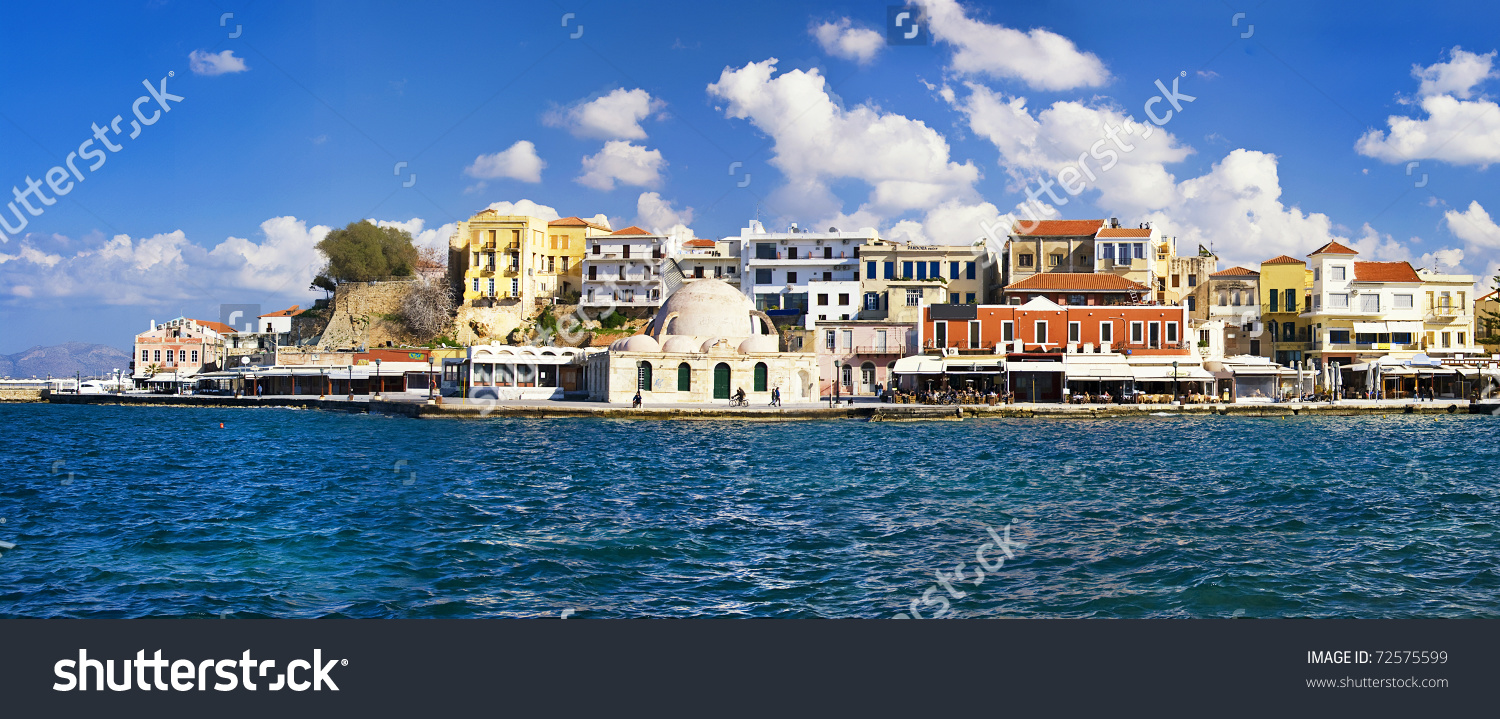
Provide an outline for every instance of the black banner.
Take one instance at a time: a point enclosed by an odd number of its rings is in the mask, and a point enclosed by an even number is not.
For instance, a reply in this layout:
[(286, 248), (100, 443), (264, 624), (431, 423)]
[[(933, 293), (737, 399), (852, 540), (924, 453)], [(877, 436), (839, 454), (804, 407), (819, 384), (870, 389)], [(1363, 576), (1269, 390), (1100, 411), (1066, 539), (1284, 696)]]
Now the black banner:
[(590, 620), (574, 616), (567, 620), (4, 620), (0, 686), (8, 716), (210, 713), (215, 716), (350, 716), (434, 716), (457, 712), (494, 716), (607, 715), (633, 710), (695, 715), (937, 715), (961, 711), (993, 716), (1025, 709), (1060, 716), (1085, 711), (1147, 711), (1159, 715), (1210, 715), (1276, 711), (1295, 715), (1416, 712), (1419, 717), (1493, 711), (1500, 623), (1487, 620), (801, 620)]

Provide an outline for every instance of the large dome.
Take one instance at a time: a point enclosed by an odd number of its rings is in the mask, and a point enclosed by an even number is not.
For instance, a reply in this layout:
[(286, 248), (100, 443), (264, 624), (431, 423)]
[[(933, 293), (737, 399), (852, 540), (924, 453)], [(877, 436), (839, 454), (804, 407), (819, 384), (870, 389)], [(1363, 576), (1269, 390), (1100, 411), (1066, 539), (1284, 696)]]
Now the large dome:
[(705, 278), (687, 282), (667, 299), (657, 313), (655, 322), (669, 321), (667, 327), (653, 326), (654, 332), (660, 335), (683, 335), (701, 337), (743, 337), (762, 333), (761, 322), (752, 314), (755, 309), (753, 303), (737, 289), (721, 280)]

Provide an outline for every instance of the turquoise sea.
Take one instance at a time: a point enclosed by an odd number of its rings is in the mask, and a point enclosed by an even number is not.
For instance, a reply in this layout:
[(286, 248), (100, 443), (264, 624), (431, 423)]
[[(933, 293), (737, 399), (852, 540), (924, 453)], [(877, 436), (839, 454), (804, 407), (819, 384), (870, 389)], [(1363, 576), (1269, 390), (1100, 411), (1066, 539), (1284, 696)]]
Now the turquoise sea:
[[(215, 409), (0, 404), (0, 539), (17, 546), (0, 552), (0, 616), (452, 617), (643, 616), (887, 617), (911, 610), (954, 617), (1351, 617), (1500, 616), (1500, 420), (1488, 417), (1147, 418), (1108, 420), (977, 420), (926, 423), (412, 419), (285, 409)], [(1007, 524), (1015, 548), (1002, 567), (989, 529), (1002, 538)], [(974, 569), (981, 557), (993, 568), (981, 578)]]

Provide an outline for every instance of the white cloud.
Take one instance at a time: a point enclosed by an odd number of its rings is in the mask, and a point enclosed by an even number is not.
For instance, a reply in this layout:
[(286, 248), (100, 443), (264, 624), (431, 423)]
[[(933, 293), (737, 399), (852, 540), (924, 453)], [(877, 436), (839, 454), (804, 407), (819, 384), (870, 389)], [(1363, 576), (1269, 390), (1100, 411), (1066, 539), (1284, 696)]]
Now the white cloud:
[(552, 207), (536, 203), (527, 199), (523, 199), (514, 202), (508, 201), (493, 202), (484, 209), (495, 210), (500, 216), (529, 216), (541, 218), (549, 221), (558, 219), (562, 216)]
[(1496, 77), (1492, 66), (1497, 54), (1495, 51), (1482, 55), (1465, 51), (1456, 46), (1451, 50), (1449, 63), (1437, 63), (1427, 67), (1413, 65), (1412, 76), (1421, 81), (1418, 93), (1422, 96), (1451, 95), (1465, 99), (1470, 98), (1475, 87), (1482, 81)]
[(637, 225), (654, 232), (661, 232), (670, 234), (673, 230), (684, 229), (693, 221), (693, 208), (675, 209), (670, 201), (663, 199), (657, 192), (644, 192), (637, 199)]
[(249, 68), (242, 58), (235, 57), (232, 50), (225, 50), (217, 54), (195, 49), (189, 54), (190, 68), (194, 74), (204, 76), (214, 76), (247, 71)]
[(850, 18), (841, 18), (837, 21), (814, 24), (809, 31), (817, 40), (822, 49), (828, 54), (864, 65), (870, 63), (884, 46), (886, 40), (881, 33), (867, 28), (853, 26)]
[(469, 176), (481, 179), (509, 178), (531, 183), (539, 183), (541, 179), (541, 171), (548, 164), (538, 156), (534, 143), (522, 139), (514, 143), (508, 149), (488, 155), (481, 155), (463, 172)]
[(773, 58), (736, 69), (726, 68), (717, 82), (707, 86), (710, 96), (727, 101), (726, 117), (747, 120), (774, 140), (771, 164), (783, 173), (786, 183), (770, 195), (769, 204), (776, 211), (790, 218), (835, 216), (843, 205), (829, 185), (839, 179), (857, 179), (872, 187), (867, 201), (861, 209), (873, 218), (890, 218), (909, 210), (926, 210), (948, 199), (976, 199), (973, 186), (980, 173), (971, 163), (953, 163), (945, 137), (922, 122), (865, 104), (846, 109), (829, 94), (824, 79), (817, 70), (793, 70), (773, 78), (778, 60)]
[(18, 255), (0, 254), (0, 285), (27, 287), (26, 293), (12, 293), (37, 300), (62, 298), (110, 305), (157, 304), (177, 300), (224, 302), (244, 301), (244, 293), (260, 296), (302, 293), (323, 261), (314, 247), (331, 228), (324, 226), (308, 227), (304, 221), (288, 216), (268, 219), (259, 226), (264, 239), (258, 242), (232, 236), (210, 248), (192, 243), (181, 230), (140, 238), (122, 234), (88, 243), (86, 247), (67, 254), (48, 254), (24, 242)]
[[(1154, 127), (1150, 138), (1143, 138), (1145, 125), (1134, 121), (1120, 109), (1104, 104), (1059, 100), (1033, 116), (1022, 97), (1007, 97), (975, 83), (967, 83), (970, 93), (960, 101), (950, 91), (948, 100), (966, 116), (970, 129), (991, 142), (1000, 152), (1000, 161), (1019, 188), (1039, 175), (1066, 181), (1066, 186), (1084, 193), (1086, 187), (1099, 190), (1098, 205), (1126, 215), (1152, 208), (1174, 191), (1175, 179), (1164, 165), (1181, 161), (1195, 151), (1164, 130)], [(1066, 206), (1070, 200), (1068, 190), (1055, 185), (1053, 190)], [(1077, 168), (1067, 175), (1058, 174), (1069, 165)]]
[(586, 186), (603, 191), (613, 191), (616, 181), (623, 184), (645, 187), (654, 187), (660, 184), (662, 168), (665, 163), (659, 150), (648, 150), (643, 146), (638, 146), (622, 140), (611, 140), (597, 154), (582, 158), (583, 173), (574, 180)]
[(432, 248), (440, 250), (446, 255), (450, 239), (457, 227), (457, 223), (447, 223), (435, 228), (426, 228), (426, 221), (420, 218), (413, 218), (406, 221), (391, 221), (370, 219), (372, 223), (380, 227), (393, 227), (407, 231), (413, 238), (413, 244), (418, 248)]
[(954, 47), (951, 69), (962, 74), (987, 76), (1000, 79), (1017, 79), (1038, 90), (1063, 90), (1080, 87), (1104, 86), (1111, 78), (1102, 61), (1091, 53), (1080, 51), (1072, 40), (1047, 30), (1038, 28), (1025, 32), (971, 18), (956, 0), (925, 0), (923, 4), (933, 37)]
[(665, 103), (642, 89), (627, 90), (619, 88), (605, 95), (588, 100), (581, 100), (569, 106), (555, 109), (543, 115), (543, 123), (549, 126), (565, 128), (574, 136), (610, 140), (615, 139), (638, 140), (646, 139), (647, 134), (640, 122), (664, 107)]
[(1423, 159), (1434, 159), (1458, 165), (1476, 165), (1482, 168), (1500, 160), (1500, 109), (1494, 101), (1481, 98), (1470, 99), (1478, 83), (1495, 76), (1492, 66), (1496, 51), (1480, 56), (1454, 47), (1451, 61), (1426, 67), (1414, 67), (1412, 75), (1421, 81), (1418, 105), (1428, 117), (1420, 118), (1393, 115), (1387, 118), (1388, 132), (1373, 128), (1359, 138), (1355, 146), (1358, 153), (1390, 163), (1399, 163)]
[(1449, 229), (1453, 234), (1466, 242), (1471, 247), (1490, 249), (1500, 249), (1500, 228), (1478, 201), (1471, 201), (1470, 205), (1465, 211), (1449, 210), (1445, 213), (1444, 217)]

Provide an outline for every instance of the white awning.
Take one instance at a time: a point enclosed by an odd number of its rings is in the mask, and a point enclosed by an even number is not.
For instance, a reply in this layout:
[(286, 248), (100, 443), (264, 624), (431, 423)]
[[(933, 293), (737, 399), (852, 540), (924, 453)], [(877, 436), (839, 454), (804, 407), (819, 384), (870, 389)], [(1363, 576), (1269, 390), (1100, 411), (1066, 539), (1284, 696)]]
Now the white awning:
[(1410, 321), (1394, 322), (1386, 322), (1390, 332), (1395, 333), (1410, 333), (1414, 335), (1420, 335), (1424, 330), (1424, 326), (1422, 322), (1416, 321)]
[(1133, 366), (1132, 371), (1137, 381), (1170, 381), (1174, 379), (1181, 380), (1214, 380), (1214, 376), (1197, 365), (1178, 366), (1174, 378), (1174, 369), (1170, 366), (1152, 365)]
[(1074, 363), (1068, 362), (1065, 367), (1068, 380), (1101, 381), (1110, 381), (1129, 380), (1134, 378), (1130, 368), (1127, 364), (1101, 363)]
[(1354, 333), (1375, 334), (1381, 334), (1390, 332), (1386, 322), (1369, 322), (1356, 321), (1352, 323)]
[(944, 364), (941, 358), (922, 355), (898, 358), (892, 371), (898, 374), (942, 374), (944, 370)]
[(1265, 364), (1235, 365), (1227, 365), (1227, 367), (1235, 376), (1267, 376), (1277, 374), (1280, 368), (1278, 365), (1267, 363)]
[(1039, 362), (1008, 362), (1006, 366), (1007, 371), (1012, 373), (1023, 372), (1064, 372), (1065, 368), (1063, 362), (1054, 362), (1043, 361)]

